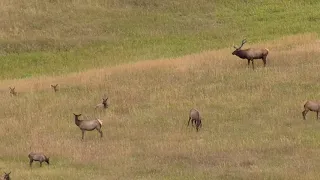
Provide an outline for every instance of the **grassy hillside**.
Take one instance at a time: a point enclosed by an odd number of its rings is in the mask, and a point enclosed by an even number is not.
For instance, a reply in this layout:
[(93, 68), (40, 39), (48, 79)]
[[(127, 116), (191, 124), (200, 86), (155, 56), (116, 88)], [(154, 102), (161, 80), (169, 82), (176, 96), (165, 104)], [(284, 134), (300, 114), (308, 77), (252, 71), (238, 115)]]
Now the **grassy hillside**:
[[(182, 0), (95, 0), (1, 0), (0, 5), (0, 21), (1, 25), (0, 40), (0, 99), (2, 103), (0, 110), (0, 150), (0, 167), (2, 171), (11, 171), (12, 179), (75, 179), (79, 180), (96, 179), (256, 179), (281, 179), (285, 180), (300, 179), (319, 179), (320, 126), (312, 112), (307, 115), (307, 121), (303, 121), (301, 113), (304, 102), (309, 99), (319, 99), (318, 89), (320, 43), (318, 33), (320, 26), (320, 2), (315, 0), (262, 1)], [(233, 43), (238, 44), (246, 37), (249, 42), (243, 47), (267, 47), (270, 51), (267, 68), (262, 68), (262, 61), (257, 61), (255, 71), (246, 67), (247, 62), (231, 55)], [(73, 113), (82, 113), (84, 118), (100, 117), (103, 121), (104, 138), (100, 139), (97, 131), (86, 132), (85, 140), (81, 142), (81, 131), (75, 126)], [(50, 156), (51, 165), (40, 168), (37, 162), (30, 170), (27, 156), (30, 151), (40, 151)], [(197, 133), (194, 128), (186, 127), (189, 109), (193, 107), (199, 109), (203, 117), (203, 128)], [(110, 108), (105, 111), (94, 112), (94, 107), (105, 93), (109, 96)], [(18, 93), (17, 97), (10, 97), (8, 86), (15, 87)], [(57, 93), (53, 92), (49, 85), (58, 83), (61, 87)]]
[[(301, 114), (303, 102), (308, 99), (315, 99), (319, 97), (318, 88), (320, 44), (316, 34), (293, 36), (255, 45), (269, 48), (271, 52), (267, 68), (262, 68), (262, 62), (257, 63), (257, 71), (245, 67), (247, 62), (231, 56), (229, 48), (176, 58), (150, 61), (93, 70), (57, 77), (35, 78), (16, 80), (8, 80), (0, 82), (2, 108), (0, 114), (1, 161), (0, 168), (4, 171), (11, 170), (13, 179), (142, 179), (302, 179), (319, 179), (319, 157), (320, 149), (318, 141), (320, 124), (315, 120), (315, 113), (308, 113), (306, 122), (302, 120)], [(81, 142), (81, 133), (74, 123), (72, 112), (83, 114), (90, 117), (97, 116), (103, 119), (104, 138), (100, 139), (96, 131), (86, 133), (85, 140)], [(32, 171), (28, 166), (27, 154), (31, 151), (43, 151), (50, 156), (52, 163), (49, 167), (45, 165), (40, 169), (36, 162)], [(186, 127), (190, 107), (195, 107), (201, 111), (204, 118), (203, 127), (197, 134), (192, 127)], [(99, 103), (104, 92), (110, 97), (110, 108), (105, 112), (94, 113), (94, 105)], [(8, 85), (16, 86), (18, 96), (9, 98)], [(56, 94), (48, 87), (53, 83), (60, 83), (60, 91)]]
[(84, 71), (89, 68), (105, 67), (143, 60), (172, 57), (176, 57), (187, 54), (225, 47), (232, 47), (233, 42), (237, 44), (245, 37), (252, 43), (277, 38), (286, 35), (308, 32), (319, 32), (320, 3), (316, 0), (300, 1), (296, 0), (280, 1), (276, 0), (264, 1), (259, 0), (245, 1), (232, 0), (228, 1), (218, 0), (214, 1), (206, 0), (179, 0), (175, 1), (165, 0), (80, 0), (32, 0), (28, 1), (20, 0), (2, 0), (0, 4), (0, 21), (1, 25), (0, 42), (0, 64), (0, 79), (20, 78), (44, 75), (55, 75), (63, 73)]

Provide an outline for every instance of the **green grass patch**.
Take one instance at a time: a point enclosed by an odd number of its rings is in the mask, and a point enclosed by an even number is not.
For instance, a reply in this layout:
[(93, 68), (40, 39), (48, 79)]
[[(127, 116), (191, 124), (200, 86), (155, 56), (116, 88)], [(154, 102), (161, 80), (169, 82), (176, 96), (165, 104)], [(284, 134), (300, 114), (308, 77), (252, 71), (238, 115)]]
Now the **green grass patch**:
[(54, 75), (80, 71), (87, 69), (109, 66), (142, 60), (174, 57), (197, 52), (225, 47), (232, 47), (233, 43), (238, 44), (245, 36), (250, 43), (278, 38), (285, 35), (308, 32), (316, 32), (319, 28), (319, 13), (320, 3), (316, 1), (270, 1), (266, 2), (262, 1), (208, 1), (204, 0), (198, 1), (181, 0), (177, 1), (152, 1), (148, 0), (116, 1), (61, 1), (57, 0), (49, 1), (38, 1), (34, 0), (26, 2), (21, 0), (9, 1), (2, 1), (0, 22), (4, 25), (0, 37), (0, 45), (2, 54), (0, 58), (1, 68), (0, 79), (21, 78), (43, 75)]

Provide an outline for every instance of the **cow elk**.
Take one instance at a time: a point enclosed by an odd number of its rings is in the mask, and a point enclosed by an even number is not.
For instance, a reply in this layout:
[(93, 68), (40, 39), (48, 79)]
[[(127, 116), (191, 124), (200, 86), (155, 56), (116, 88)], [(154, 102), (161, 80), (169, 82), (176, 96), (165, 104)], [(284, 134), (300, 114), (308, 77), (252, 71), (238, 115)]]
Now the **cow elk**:
[(186, 126), (189, 126), (191, 120), (191, 122), (192, 126), (196, 125), (196, 129), (198, 133), (200, 127), (202, 127), (202, 121), (199, 111), (193, 108), (192, 108), (189, 113), (188, 125)]
[(54, 92), (57, 92), (58, 90), (58, 84), (54, 85), (51, 85), (52, 89), (53, 87)]
[(80, 118), (81, 114), (75, 114), (73, 113), (75, 117), (75, 124), (79, 127), (82, 132), (82, 140), (84, 139), (84, 135), (85, 131), (91, 131), (95, 129), (100, 133), (100, 136), (102, 139), (103, 135), (103, 134), (101, 130), (102, 125), (102, 121), (100, 119), (88, 120), (79, 120), (79, 116)]
[(29, 164), (31, 168), (32, 166), (33, 161), (39, 161), (40, 163), (40, 167), (42, 167), (42, 163), (45, 162), (49, 165), (49, 157), (46, 157), (43, 153), (39, 153), (31, 152), (31, 154), (30, 152), (28, 156), (29, 160)]
[(317, 118), (318, 119), (319, 119), (320, 103), (320, 102), (316, 101), (307, 101), (304, 105), (304, 111), (302, 112), (303, 118), (305, 121), (306, 119), (306, 114), (310, 111), (316, 112)]
[(107, 99), (108, 101), (108, 97), (106, 98), (102, 98), (102, 103), (97, 104), (95, 107), (95, 109), (100, 108), (107, 109), (109, 105), (108, 104)]
[(10, 180), (11, 179), (10, 176), (11, 172), (8, 173), (4, 172), (4, 177), (3, 175), (2, 180)]
[(9, 87), (10, 93), (12, 96), (16, 96), (17, 94), (16, 90), (15, 92), (15, 87), (11, 88), (13, 87)]
[(247, 59), (248, 63), (248, 68), (250, 65), (250, 60), (252, 63), (252, 67), (254, 71), (254, 59), (262, 59), (265, 68), (267, 61), (267, 56), (269, 52), (270, 51), (266, 48), (257, 48), (241, 49), (244, 44), (246, 43), (246, 39), (243, 40), (242, 41), (241, 46), (237, 48), (238, 47), (234, 46), (235, 50), (232, 53), (232, 55), (235, 55), (242, 59)]

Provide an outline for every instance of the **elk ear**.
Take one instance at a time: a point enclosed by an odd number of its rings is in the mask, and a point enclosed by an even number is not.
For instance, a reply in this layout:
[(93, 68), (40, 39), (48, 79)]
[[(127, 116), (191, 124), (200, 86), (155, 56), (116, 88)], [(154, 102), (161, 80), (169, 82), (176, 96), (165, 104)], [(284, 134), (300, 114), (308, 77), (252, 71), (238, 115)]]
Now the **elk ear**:
[(51, 87), (54, 87), (52, 84)]
[(7, 174), (10, 175), (12, 173), (10, 172)]

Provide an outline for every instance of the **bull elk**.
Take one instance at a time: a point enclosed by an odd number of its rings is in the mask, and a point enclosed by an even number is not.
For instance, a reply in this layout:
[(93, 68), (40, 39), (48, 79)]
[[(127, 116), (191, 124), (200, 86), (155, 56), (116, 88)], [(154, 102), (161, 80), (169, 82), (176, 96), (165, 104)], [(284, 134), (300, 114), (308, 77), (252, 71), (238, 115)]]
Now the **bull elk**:
[(264, 64), (264, 68), (266, 66), (267, 56), (269, 52), (270, 51), (266, 48), (257, 48), (241, 49), (244, 44), (246, 43), (246, 39), (245, 39), (243, 40), (242, 41), (241, 46), (237, 48), (238, 47), (234, 46), (235, 50), (232, 53), (232, 55), (235, 55), (242, 59), (247, 59), (248, 61), (248, 68), (250, 65), (250, 61), (252, 62), (252, 66), (254, 71), (254, 59), (262, 59)]

